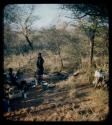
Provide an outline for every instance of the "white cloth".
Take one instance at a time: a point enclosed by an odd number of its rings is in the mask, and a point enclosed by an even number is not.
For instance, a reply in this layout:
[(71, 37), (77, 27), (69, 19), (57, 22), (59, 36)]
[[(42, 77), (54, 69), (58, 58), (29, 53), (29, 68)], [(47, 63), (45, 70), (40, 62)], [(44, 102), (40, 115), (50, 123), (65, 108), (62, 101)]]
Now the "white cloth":
[(43, 82), (43, 85), (47, 85), (49, 84), (45, 82), (44, 84)]
[(24, 94), (24, 98), (27, 98), (27, 94), (25, 92)]
[(98, 71), (95, 71), (95, 77), (102, 77), (103, 79), (103, 74)]

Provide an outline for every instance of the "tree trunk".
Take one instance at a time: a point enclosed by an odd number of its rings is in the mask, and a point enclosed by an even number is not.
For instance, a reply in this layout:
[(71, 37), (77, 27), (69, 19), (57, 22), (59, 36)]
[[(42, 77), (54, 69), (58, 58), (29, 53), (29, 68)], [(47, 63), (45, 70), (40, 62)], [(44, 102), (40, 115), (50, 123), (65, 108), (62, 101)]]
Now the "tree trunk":
[(33, 44), (29, 39), (27, 35), (25, 35), (25, 37), (28, 43), (32, 50), (33, 50)]
[(93, 60), (93, 55), (94, 43), (94, 38), (90, 40), (90, 68), (92, 68)]
[(59, 50), (58, 53), (60, 58), (61, 66), (60, 73), (64, 67), (62, 58)]
[(94, 52), (93, 54), (94, 46), (94, 44), (95, 32), (92, 37), (90, 39), (90, 55), (89, 68), (89, 75), (90, 73), (89, 77), (89, 81), (91, 84), (92, 80), (92, 72), (93, 60), (93, 56)]

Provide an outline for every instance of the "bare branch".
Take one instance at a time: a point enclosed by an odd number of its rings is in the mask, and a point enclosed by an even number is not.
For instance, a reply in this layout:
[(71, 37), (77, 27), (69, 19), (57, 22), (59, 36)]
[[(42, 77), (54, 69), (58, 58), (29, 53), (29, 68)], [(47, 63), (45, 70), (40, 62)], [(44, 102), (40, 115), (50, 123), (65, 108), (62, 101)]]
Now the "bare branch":
[[(85, 17), (86, 15), (87, 17), (87, 14), (83, 14), (85, 15), (78, 17), (79, 19), (80, 17), (80, 19)], [(71, 19), (78, 19), (74, 17), (73, 17), (64, 16)]]

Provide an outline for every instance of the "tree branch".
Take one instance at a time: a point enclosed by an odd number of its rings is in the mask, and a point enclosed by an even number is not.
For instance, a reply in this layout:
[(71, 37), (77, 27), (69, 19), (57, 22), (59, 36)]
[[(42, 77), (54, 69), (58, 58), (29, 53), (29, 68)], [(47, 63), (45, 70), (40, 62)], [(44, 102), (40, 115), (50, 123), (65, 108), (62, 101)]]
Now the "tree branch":
[[(83, 16), (77, 17), (81, 19), (85, 17), (86, 16), (88, 15), (84, 14)], [(72, 19), (76, 19), (78, 18), (74, 18), (66, 16), (65, 17)]]

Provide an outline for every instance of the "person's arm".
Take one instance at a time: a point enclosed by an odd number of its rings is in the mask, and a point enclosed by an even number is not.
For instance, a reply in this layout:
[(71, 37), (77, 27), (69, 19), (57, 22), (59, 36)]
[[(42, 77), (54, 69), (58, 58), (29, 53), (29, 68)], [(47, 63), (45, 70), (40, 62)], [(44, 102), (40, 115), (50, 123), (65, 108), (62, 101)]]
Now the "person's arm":
[(39, 61), (37, 59), (37, 67), (39, 67)]
[(43, 57), (42, 60), (42, 66), (44, 62), (44, 61)]

